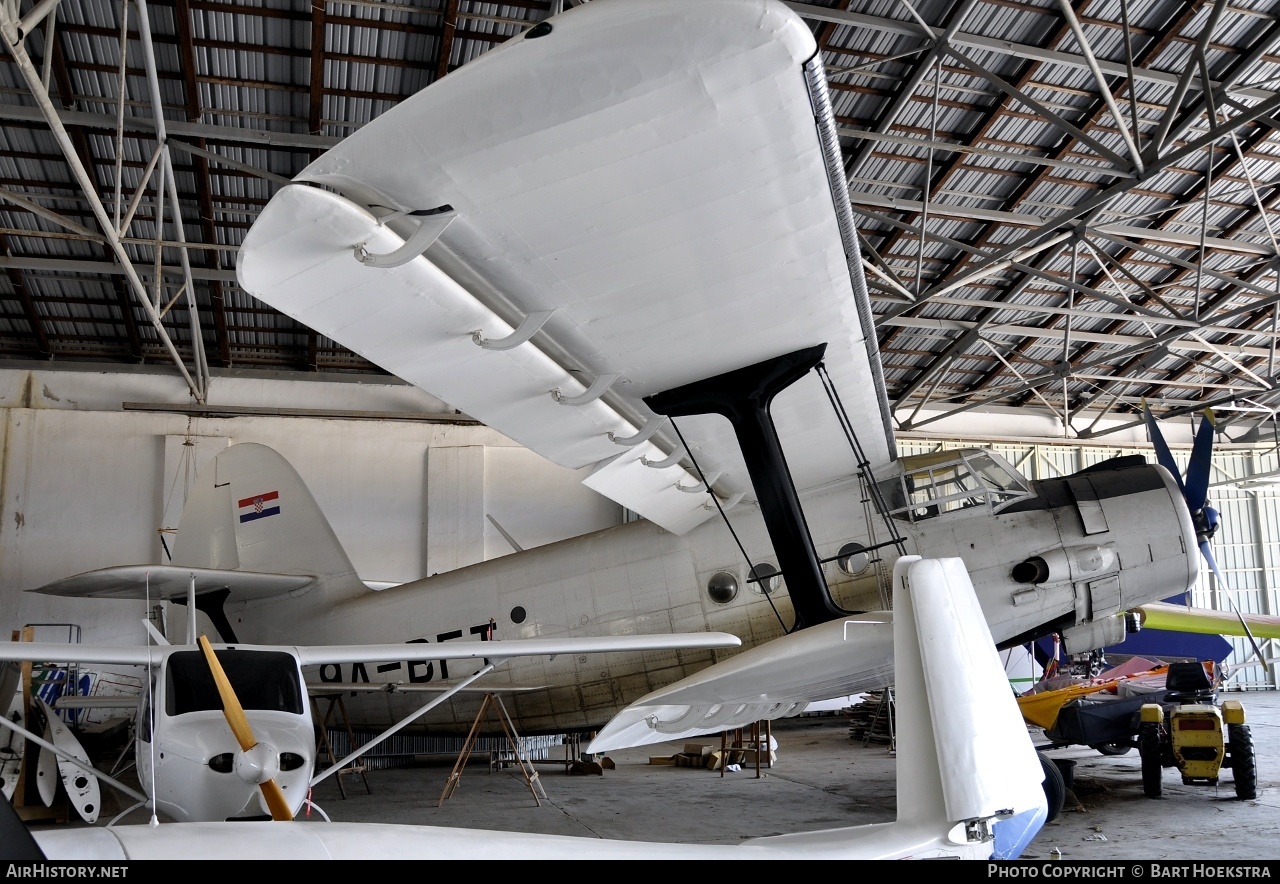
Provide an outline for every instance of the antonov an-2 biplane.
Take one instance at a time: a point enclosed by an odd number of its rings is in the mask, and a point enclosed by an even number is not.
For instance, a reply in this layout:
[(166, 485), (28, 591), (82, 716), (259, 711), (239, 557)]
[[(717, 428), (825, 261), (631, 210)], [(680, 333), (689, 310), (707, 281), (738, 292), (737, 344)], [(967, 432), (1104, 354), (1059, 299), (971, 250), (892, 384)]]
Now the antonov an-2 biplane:
[[(853, 611), (847, 665), (817, 685), (766, 651), (755, 662), (750, 684), (775, 676), (794, 702), (745, 703), (710, 689), (687, 691), (629, 723), (672, 739), (796, 712), (808, 701), (882, 686), (892, 680), (891, 571), (894, 560), (915, 553), (964, 561), (995, 641), (1003, 648), (1058, 631), (1072, 652), (1113, 645), (1126, 635), (1126, 610), (1188, 589), (1196, 580), (1205, 500), (1189, 506), (1180, 478), (1138, 456), (1107, 461), (1069, 477), (1029, 482), (995, 453), (976, 449), (898, 458), (823, 65), (807, 24), (777, 0), (605, 0), (579, 6), (544, 22), (425, 88), (314, 161), (268, 203), (239, 250), (238, 279), (255, 296), (561, 465), (582, 471), (584, 483), (644, 519), (374, 593), (362, 583), (296, 474), (273, 451), (242, 443), (222, 452), (187, 502), (172, 565), (94, 571), (41, 589), (65, 595), (140, 595), (145, 573), (151, 592), (180, 598), (194, 569), (202, 606), (225, 640), (275, 644), (469, 640), (713, 630), (739, 635), (746, 647), (804, 629), (835, 629)], [(517, 725), (527, 732), (597, 729), (635, 698), (697, 673), (724, 653), (688, 652), (519, 661), (476, 688), (511, 691)], [(356, 725), (386, 726), (418, 703), (412, 693), (456, 681), (459, 666), (425, 664), (331, 666), (317, 675), (335, 688), (375, 688), (349, 707)], [(479, 709), (477, 694), (460, 695), (423, 721), (465, 733)]]

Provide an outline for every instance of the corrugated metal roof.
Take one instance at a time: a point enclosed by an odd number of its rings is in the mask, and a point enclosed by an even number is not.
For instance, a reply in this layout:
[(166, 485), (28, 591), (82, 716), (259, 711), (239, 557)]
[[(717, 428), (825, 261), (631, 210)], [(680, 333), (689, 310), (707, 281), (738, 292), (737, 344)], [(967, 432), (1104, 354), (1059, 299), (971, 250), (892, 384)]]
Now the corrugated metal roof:
[[(1050, 387), (1060, 409), (1065, 343), (1067, 408), (1135, 408), (1142, 397), (1177, 408), (1241, 395), (1270, 402), (1272, 327), (1277, 285), (1268, 221), (1280, 196), (1280, 148), (1269, 120), (1241, 116), (1280, 89), (1276, 5), (1255, 0), (1226, 7), (1203, 53), (1216, 87), (1207, 95), (1200, 82), (1200, 37), (1212, 11), (1206, 2), (1130, 2), (1126, 31), (1120, 0), (1077, 1), (1072, 7), (1116, 107), (1113, 112), (1059, 3), (925, 1), (913, 7), (935, 33), (953, 29), (946, 44), (925, 35), (900, 0), (791, 3), (810, 22), (826, 62), (861, 233), (897, 284), (871, 276), (887, 380), (903, 421), (927, 395), (967, 408), (980, 401), (1043, 410), (1035, 385)], [(246, 296), (234, 283), (234, 248), (277, 187), (324, 149), (427, 85), (547, 17), (563, 3), (387, 2), (170, 0), (146, 5), (187, 241), (223, 247), (189, 251), (201, 335), (209, 363), (317, 371), (374, 371), (373, 366)], [(0, 357), (168, 362), (169, 355), (112, 259), (87, 202), (12, 58), (0, 56)], [(136, 7), (130, 6), (122, 169), (116, 170), (121, 3), (110, 0), (63, 0), (58, 9), (50, 92), (109, 212), (145, 188), (124, 245), (148, 287), (155, 258), (156, 176), (143, 177), (157, 145)], [(162, 308), (182, 287), (174, 226), (166, 208)], [(183, 359), (191, 362), (190, 318), (183, 295), (162, 320)], [(26, 49), (38, 66), (45, 55), (43, 28), (30, 34)], [(1190, 64), (1179, 108), (1169, 107)], [(1209, 98), (1220, 125), (1210, 134)], [(1142, 168), (1125, 135), (1137, 142)], [(901, 290), (922, 296), (908, 305)]]

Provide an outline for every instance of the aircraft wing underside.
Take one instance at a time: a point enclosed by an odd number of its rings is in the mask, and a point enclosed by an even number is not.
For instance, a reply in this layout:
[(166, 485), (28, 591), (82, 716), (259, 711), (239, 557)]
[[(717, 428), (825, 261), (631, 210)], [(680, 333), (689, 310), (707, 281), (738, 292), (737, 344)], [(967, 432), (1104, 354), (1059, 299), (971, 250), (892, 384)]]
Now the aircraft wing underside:
[[(629, 446), (610, 437), (639, 439), (652, 417), (643, 397), (825, 342), (827, 367), (872, 466), (891, 460), (893, 444), (870, 312), (822, 73), (809, 27), (781, 4), (728, 0), (694, 4), (657, 0), (649, 5), (586, 4), (553, 19), (549, 33), (512, 39), (397, 106), (318, 159), (272, 199), (246, 238), (237, 263), (240, 282), (255, 296), (563, 466), (585, 470), (585, 484), (673, 531), (684, 532), (715, 512), (706, 495), (681, 493), (700, 479), (690, 462), (653, 469), (680, 445), (669, 423)], [(772, 412), (800, 489), (849, 475), (854, 463), (819, 379), (810, 377), (779, 395)], [(678, 426), (721, 499), (751, 488), (729, 424), (717, 417), (681, 418)]]
[(463, 688), (458, 688), (454, 685), (439, 682), (421, 683), (396, 681), (392, 682), (307, 682), (306, 687), (310, 695), (319, 696), (342, 692), (389, 693), (443, 693), (453, 691), (458, 693), (501, 694), (527, 693), (534, 691), (551, 689), (554, 685), (547, 684), (535, 685), (512, 685), (508, 684), (488, 686), (482, 681)]
[(797, 715), (811, 703), (885, 687), (893, 683), (893, 622), (891, 612), (868, 612), (853, 620), (840, 619), (813, 626), (743, 652), (645, 696), (618, 713), (594, 739), (587, 751), (596, 752), (681, 739), (747, 726), (755, 722)]
[(55, 581), (30, 591), (44, 594), (71, 597), (122, 599), (181, 600), (186, 597), (194, 580), (197, 595), (222, 590), (229, 590), (228, 601), (233, 603), (299, 592), (309, 588), (317, 581), (314, 575), (282, 574), (150, 564), (103, 568)]

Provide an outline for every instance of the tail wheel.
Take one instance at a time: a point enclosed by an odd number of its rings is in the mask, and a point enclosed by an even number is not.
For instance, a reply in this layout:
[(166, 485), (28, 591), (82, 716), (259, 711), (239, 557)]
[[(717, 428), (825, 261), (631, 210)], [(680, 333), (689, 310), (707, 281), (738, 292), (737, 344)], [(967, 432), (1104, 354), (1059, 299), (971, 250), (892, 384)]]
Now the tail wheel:
[(1141, 759), (1141, 768), (1143, 791), (1148, 798), (1159, 798), (1162, 794), (1162, 776), (1160, 724), (1153, 722), (1143, 722), (1140, 726), (1138, 738), (1138, 746)]
[(1039, 758), (1044, 776), (1043, 787), (1046, 796), (1047, 808), (1047, 816), (1045, 822), (1052, 822), (1061, 811), (1065, 803), (1066, 788), (1062, 773), (1054, 762), (1042, 753), (1037, 753)]
[(1228, 725), (1229, 748), (1235, 792), (1239, 799), (1253, 799), (1257, 797), (1257, 779), (1256, 760), (1249, 725)]

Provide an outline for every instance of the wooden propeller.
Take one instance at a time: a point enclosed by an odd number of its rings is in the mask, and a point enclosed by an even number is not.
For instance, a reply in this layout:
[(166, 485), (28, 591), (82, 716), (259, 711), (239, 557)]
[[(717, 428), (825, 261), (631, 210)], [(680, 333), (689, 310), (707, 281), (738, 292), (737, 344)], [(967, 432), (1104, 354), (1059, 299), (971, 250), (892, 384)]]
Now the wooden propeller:
[[(246, 715), (231, 685), (206, 636), (201, 635), (198, 640), (221, 698), (225, 717), (242, 751), (248, 752), (258, 745)], [(274, 821), (288, 821), (294, 818), (280, 785), (273, 778), (258, 784)]]

